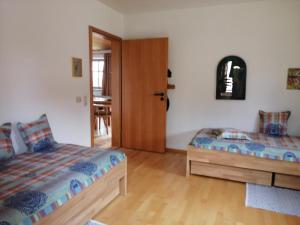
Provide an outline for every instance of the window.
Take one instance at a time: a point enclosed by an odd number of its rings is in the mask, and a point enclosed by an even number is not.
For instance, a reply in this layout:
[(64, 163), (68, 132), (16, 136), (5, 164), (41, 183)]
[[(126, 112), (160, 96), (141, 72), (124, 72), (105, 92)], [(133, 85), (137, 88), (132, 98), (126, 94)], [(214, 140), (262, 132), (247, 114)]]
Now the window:
[(94, 95), (97, 96), (101, 96), (102, 94), (102, 82), (103, 76), (104, 64), (104, 60), (93, 60), (92, 68), (93, 76), (93, 83)]
[(104, 68), (104, 60), (94, 60), (93, 63), (93, 87), (100, 88), (102, 88), (103, 70)]

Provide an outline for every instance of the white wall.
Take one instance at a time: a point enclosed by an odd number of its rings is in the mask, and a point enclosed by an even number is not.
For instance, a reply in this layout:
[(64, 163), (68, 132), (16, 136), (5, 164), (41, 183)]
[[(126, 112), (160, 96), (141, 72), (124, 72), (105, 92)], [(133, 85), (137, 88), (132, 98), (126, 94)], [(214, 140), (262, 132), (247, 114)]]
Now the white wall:
[[(89, 107), (75, 102), (76, 96), (89, 96), (88, 37), (88, 26), (91, 25), (120, 36), (123, 36), (123, 16), (96, 0), (0, 0), (0, 123), (8, 121), (14, 122), (19, 121), (26, 122), (36, 119), (43, 113), (47, 113), (56, 141), (86, 145), (90, 145)], [(83, 78), (72, 78), (71, 71), (71, 57), (78, 57), (83, 59)]]
[[(289, 123), (289, 134), (300, 135), (300, 90), (286, 90), (287, 71), (289, 67), (300, 67), (300, 1), (286, 1), (269, 1), (206, 7), (198, 9), (160, 12), (125, 16), (125, 38), (134, 38), (168, 36), (170, 40), (169, 55), (169, 65), (173, 72), (171, 83), (176, 83), (176, 89), (170, 92), (171, 107), (168, 114), (167, 137), (167, 146), (171, 148), (184, 149), (196, 130), (205, 127), (233, 127), (251, 131), (256, 130), (258, 122), (258, 110), (274, 111), (291, 110), (292, 114)], [(248, 68), (246, 101), (235, 101), (215, 100), (216, 70), (217, 64), (223, 57), (231, 54), (239, 55), (246, 61)]]
[[(198, 9), (139, 14), (125, 17), (125, 34), (127, 38), (166, 36), (170, 37), (170, 67), (173, 71), (171, 82), (176, 84), (176, 90), (170, 91), (171, 107), (168, 115), (167, 146), (171, 148), (184, 148), (196, 130), (203, 127), (234, 127), (251, 131), (257, 129), (257, 111), (261, 109), (273, 111), (290, 109), (292, 113), (289, 123), (289, 133), (300, 135), (300, 91), (286, 90), (287, 68), (292, 67), (300, 67), (300, 2), (287, 0), (285, 1), (271, 1), (206, 7)], [(89, 96), (88, 59), (88, 25), (92, 25), (119, 36), (123, 36), (123, 16), (95, 0), (40, 0), (0, 0), (0, 123), (8, 121), (27, 121), (34, 120), (43, 113), (47, 112), (55, 137), (58, 141), (86, 145), (90, 143), (89, 114), (89, 107), (75, 103), (75, 96)], [(221, 58), (230, 54), (235, 54), (244, 58), (248, 67), (247, 92), (246, 101), (215, 101), (215, 74), (217, 64)], [(71, 56), (83, 58), (83, 78), (75, 79), (71, 77)]]

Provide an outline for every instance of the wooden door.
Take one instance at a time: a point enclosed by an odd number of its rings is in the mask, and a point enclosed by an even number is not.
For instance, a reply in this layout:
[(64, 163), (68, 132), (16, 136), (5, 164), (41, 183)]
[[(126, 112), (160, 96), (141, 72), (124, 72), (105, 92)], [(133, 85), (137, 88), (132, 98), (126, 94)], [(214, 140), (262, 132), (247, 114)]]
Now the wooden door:
[(123, 41), (122, 46), (122, 146), (126, 148), (144, 150), (158, 152), (164, 152), (166, 139), (166, 106), (168, 57), (168, 38), (159, 38), (157, 39), (129, 40)]
[(111, 42), (111, 47), (112, 51), (111, 58), (111, 70), (112, 74), (111, 79), (112, 79), (111, 83), (112, 93), (112, 125), (111, 123), (112, 131), (112, 146), (115, 147), (120, 147), (121, 145), (121, 48), (121, 43), (123, 43), (119, 40), (112, 39)]

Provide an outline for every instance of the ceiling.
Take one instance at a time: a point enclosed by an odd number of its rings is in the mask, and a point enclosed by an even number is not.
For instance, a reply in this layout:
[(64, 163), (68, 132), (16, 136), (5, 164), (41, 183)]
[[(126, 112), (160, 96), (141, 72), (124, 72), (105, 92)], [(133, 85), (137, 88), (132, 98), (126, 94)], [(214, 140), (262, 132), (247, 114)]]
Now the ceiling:
[(263, 0), (98, 0), (114, 9), (124, 14), (130, 14), (146, 12), (160, 11), (176, 9), (198, 8), (200, 7), (214, 5), (230, 4), (235, 3), (241, 3), (257, 1), (265, 1)]
[(110, 40), (104, 39), (104, 37), (103, 36), (96, 33), (93, 33), (92, 38), (92, 45), (93, 51), (107, 50), (111, 49), (111, 42)]

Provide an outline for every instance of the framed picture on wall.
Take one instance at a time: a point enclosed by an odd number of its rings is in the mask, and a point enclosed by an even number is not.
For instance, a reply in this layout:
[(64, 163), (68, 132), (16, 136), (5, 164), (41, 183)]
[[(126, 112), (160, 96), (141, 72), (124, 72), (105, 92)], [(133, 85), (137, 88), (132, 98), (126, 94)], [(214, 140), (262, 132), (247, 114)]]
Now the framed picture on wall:
[(290, 68), (288, 71), (287, 88), (288, 89), (296, 89), (300, 90), (300, 68)]
[(72, 76), (75, 77), (82, 77), (82, 59), (73, 57), (72, 60)]
[(216, 99), (239, 100), (245, 100), (246, 96), (246, 81), (247, 69), (245, 61), (241, 58), (237, 56), (228, 56), (223, 58), (218, 65), (217, 69), (216, 92)]

